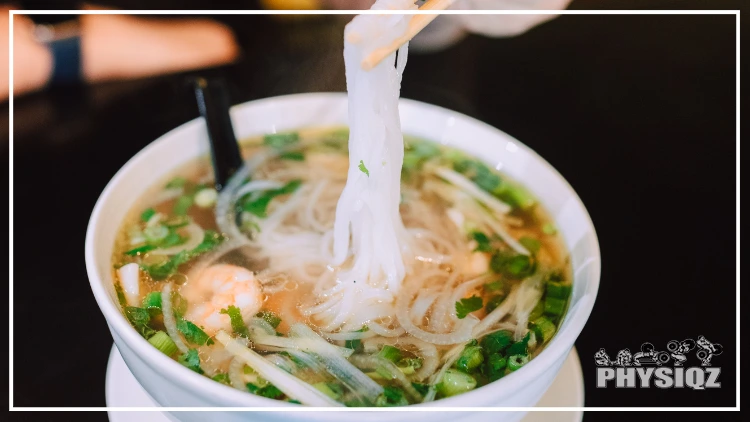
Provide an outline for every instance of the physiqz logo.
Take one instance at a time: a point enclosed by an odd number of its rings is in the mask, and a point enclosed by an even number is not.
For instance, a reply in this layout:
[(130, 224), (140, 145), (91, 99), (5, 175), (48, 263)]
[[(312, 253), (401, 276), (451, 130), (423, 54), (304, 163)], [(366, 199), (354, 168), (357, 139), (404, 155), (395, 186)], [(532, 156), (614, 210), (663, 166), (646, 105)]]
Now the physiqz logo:
[[(703, 336), (699, 336), (697, 340), (688, 339), (681, 341), (672, 340), (666, 344), (666, 351), (657, 351), (652, 343), (643, 343), (639, 352), (632, 354), (629, 349), (621, 349), (613, 361), (602, 347), (595, 355), (595, 362), (597, 366), (597, 388), (613, 387), (618, 388), (649, 388), (653, 386), (660, 388), (690, 388), (696, 390), (702, 390), (708, 388), (718, 388), (722, 385), (718, 380), (721, 371), (719, 367), (712, 365), (712, 359), (723, 352), (722, 344), (712, 343)], [(700, 366), (686, 366), (687, 362), (691, 356), (695, 357)]]

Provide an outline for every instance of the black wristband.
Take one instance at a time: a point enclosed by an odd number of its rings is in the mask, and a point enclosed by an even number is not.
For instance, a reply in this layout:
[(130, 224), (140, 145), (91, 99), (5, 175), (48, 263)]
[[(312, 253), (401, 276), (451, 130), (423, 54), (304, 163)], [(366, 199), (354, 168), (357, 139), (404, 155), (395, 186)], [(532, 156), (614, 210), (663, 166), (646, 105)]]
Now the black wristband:
[(80, 36), (74, 36), (51, 41), (47, 43), (49, 49), (52, 55), (53, 63), (53, 68), (50, 80), (50, 85), (63, 85), (76, 84), (82, 81), (81, 42)]

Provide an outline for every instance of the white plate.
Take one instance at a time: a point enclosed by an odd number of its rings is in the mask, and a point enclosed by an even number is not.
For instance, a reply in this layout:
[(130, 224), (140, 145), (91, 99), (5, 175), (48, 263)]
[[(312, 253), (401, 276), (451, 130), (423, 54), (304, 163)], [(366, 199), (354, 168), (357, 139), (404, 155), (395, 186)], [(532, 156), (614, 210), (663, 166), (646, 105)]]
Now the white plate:
[[(159, 407), (155, 402), (140, 385), (127, 367), (116, 346), (113, 345), (110, 355), (107, 370), (105, 392), (107, 407)], [(583, 375), (578, 355), (574, 347), (568, 356), (554, 381), (536, 406), (541, 407), (582, 407), (584, 403)], [(170, 422), (173, 420), (160, 411), (108, 411), (110, 422)], [(583, 415), (581, 411), (565, 411), (563, 412), (530, 412), (523, 418), (522, 422), (580, 422)], [(482, 412), (487, 417), (471, 418), (475, 420), (498, 420), (498, 414), (494, 412)], [(252, 413), (248, 413), (248, 419), (252, 419)], [(210, 414), (206, 413), (207, 419)]]

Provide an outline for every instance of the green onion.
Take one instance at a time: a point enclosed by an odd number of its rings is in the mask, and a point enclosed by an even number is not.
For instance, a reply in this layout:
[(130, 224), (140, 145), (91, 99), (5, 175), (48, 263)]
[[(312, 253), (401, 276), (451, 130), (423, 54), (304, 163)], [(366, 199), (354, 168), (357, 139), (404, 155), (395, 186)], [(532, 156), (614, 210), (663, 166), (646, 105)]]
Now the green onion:
[(423, 396), (425, 396), (429, 391), (429, 387), (431, 387), (427, 384), (424, 384), (413, 382), (412, 381), (412, 385), (415, 389), (419, 393)]
[(455, 307), (456, 313), (457, 318), (462, 319), (466, 317), (470, 313), (481, 309), (483, 305), (482, 298), (475, 295), (469, 298), (464, 298), (459, 301), (455, 303)]
[(558, 282), (548, 282), (546, 285), (546, 291), (547, 297), (551, 297), (559, 299), (567, 300), (571, 293), (572, 289), (572, 285)]
[(183, 237), (174, 231), (170, 231), (170, 233), (162, 240), (158, 243), (159, 247), (163, 248), (167, 248), (185, 243), (188, 239)]
[(184, 366), (190, 369), (199, 374), (203, 374), (203, 371), (200, 366), (200, 358), (196, 349), (189, 349), (188, 352), (183, 354), (178, 357), (178, 362)]
[(487, 353), (492, 354), (503, 352), (513, 341), (513, 332), (506, 330), (501, 330), (489, 334), (484, 337), (481, 342), (481, 345)]
[(511, 255), (503, 251), (497, 251), (492, 255), (490, 262), (490, 267), (493, 271), (493, 272), (501, 274), (513, 279), (523, 279), (533, 274), (536, 269), (536, 264), (530, 256), (518, 254), (519, 255)]
[(437, 384), (437, 391), (445, 397), (449, 397), (469, 391), (475, 388), (478, 382), (472, 376), (454, 369), (448, 369), (444, 375), (440, 383)]
[(529, 362), (529, 357), (526, 355), (511, 355), (508, 359), (508, 368), (512, 371), (516, 371), (524, 365)]
[(499, 291), (504, 289), (504, 284), (501, 280), (497, 280), (489, 283), (486, 283), (483, 287), (485, 291), (492, 292)]
[(269, 146), (273, 148), (279, 149), (287, 147), (294, 144), (298, 143), (300, 138), (298, 132), (289, 132), (283, 133), (269, 134), (265, 135), (263, 141), (264, 145)]
[(491, 382), (501, 378), (505, 375), (505, 370), (507, 366), (507, 359), (502, 355), (498, 353), (489, 355), (485, 368), (485, 373)]
[(557, 230), (555, 226), (553, 224), (549, 223), (545, 223), (542, 227), (542, 232), (547, 235), (553, 235), (557, 234)]
[(398, 406), (408, 405), (409, 404), (405, 397), (403, 390), (397, 387), (391, 386), (383, 386), (384, 392), (376, 399), (375, 406), (379, 407)]
[(228, 315), (230, 318), (231, 325), (234, 332), (240, 336), (248, 338), (249, 334), (248, 330), (244, 322), (239, 308), (232, 305), (225, 309), (221, 309), (219, 313)]
[(333, 383), (323, 382), (319, 382), (314, 384), (313, 383), (313, 387), (327, 396), (335, 400), (340, 399), (343, 394), (343, 390), (340, 385)]
[(115, 289), (117, 298), (120, 305), (123, 310), (127, 305), (127, 300), (125, 296), (124, 292), (120, 284), (116, 282), (115, 287)]
[(162, 304), (161, 301), (161, 292), (150, 292), (143, 298), (141, 306), (146, 309), (151, 310), (158, 310), (160, 313)]
[(193, 323), (182, 318), (179, 318), (176, 325), (178, 330), (185, 338), (188, 342), (193, 343), (197, 345), (211, 345), (215, 342), (199, 327)]
[(561, 316), (564, 312), (567, 304), (567, 300), (550, 297), (546, 297), (544, 301), (544, 313), (548, 315)]
[(544, 302), (543, 300), (539, 300), (529, 315), (529, 320), (534, 320), (540, 317), (544, 314)]
[(177, 351), (177, 347), (174, 342), (165, 331), (158, 331), (153, 335), (147, 341), (167, 356), (171, 356)]
[(291, 151), (280, 154), (279, 157), (281, 159), (295, 161), (304, 161), (305, 157), (303, 152), (299, 151)]
[[(272, 399), (279, 399), (284, 396), (284, 393), (272, 384), (270, 384), (256, 390), (252, 392), (259, 396), (260, 396)], [(248, 389), (253, 384), (247, 384)]]
[(464, 349), (459, 358), (456, 362), (455, 365), (456, 368), (464, 372), (468, 373), (481, 365), (484, 360), (484, 357), (482, 353), (482, 346), (469, 346)]
[(140, 268), (147, 272), (152, 279), (158, 281), (163, 280), (174, 274), (181, 265), (196, 257), (201, 254), (211, 250), (223, 240), (222, 236), (212, 230), (205, 230), (204, 238), (203, 242), (194, 249), (190, 251), (183, 251), (159, 263), (150, 265), (140, 264)]
[(178, 198), (173, 207), (173, 214), (179, 216), (183, 216), (187, 215), (189, 209), (193, 204), (193, 197), (189, 195), (183, 195)]
[(366, 167), (363, 161), (364, 160), (360, 160), (358, 167), (361, 172), (365, 174), (369, 177), (370, 175), (369, 171)]
[(477, 242), (477, 246), (474, 250), (474, 252), (491, 252), (494, 250), (491, 244), (490, 238), (485, 234), (481, 232), (477, 231), (472, 231), (470, 234), (471, 238)]
[(522, 340), (516, 342), (509, 346), (506, 352), (507, 355), (528, 355), (528, 343), (530, 339), (530, 333), (527, 333)]
[(524, 246), (527, 250), (533, 254), (537, 254), (541, 248), (541, 242), (535, 238), (524, 236), (519, 239), (519, 243)]
[(535, 205), (536, 201), (532, 195), (523, 188), (517, 185), (506, 185), (502, 192), (497, 195), (500, 199), (516, 208), (526, 210)]
[(213, 376), (212, 379), (213, 380), (220, 383), (227, 385), (230, 385), (230, 382), (228, 374), (224, 373), (220, 373)]
[(144, 229), (143, 233), (145, 237), (149, 242), (153, 243), (157, 243), (162, 240), (168, 236), (170, 232), (166, 226), (159, 224), (160, 225), (151, 226)]
[(263, 218), (267, 217), (267, 207), (274, 198), (281, 195), (292, 193), (298, 189), (301, 184), (301, 180), (293, 180), (280, 188), (266, 191), (256, 199), (244, 203), (243, 210), (248, 212), (258, 217)]
[(144, 222), (148, 222), (156, 213), (156, 211), (152, 208), (148, 208), (142, 212), (140, 216), (140, 220)]
[(278, 317), (275, 313), (268, 311), (262, 311), (257, 314), (256, 313), (256, 317), (261, 318), (270, 324), (274, 329), (278, 327), (282, 321), (280, 317)]
[(132, 249), (125, 252), (125, 255), (134, 256), (135, 256), (149, 252), (152, 250), (156, 249), (158, 247), (148, 244), (147, 244)]
[(204, 209), (212, 207), (216, 203), (218, 196), (217, 190), (210, 188), (205, 188), (200, 190), (195, 194), (194, 199), (195, 204), (199, 207)]
[(544, 342), (548, 342), (553, 336), (556, 330), (556, 327), (554, 323), (545, 317), (541, 317), (536, 319), (532, 321), (532, 326), (535, 332), (538, 341)]
[(418, 369), (422, 367), (423, 361), (422, 359), (417, 357), (418, 358), (403, 358), (396, 364), (403, 372), (408, 371), (406, 368)]
[(171, 292), (171, 299), (173, 312), (177, 318), (182, 318), (185, 313), (187, 309), (188, 304), (186, 299), (176, 291)]
[(182, 188), (187, 182), (187, 180), (183, 177), (176, 177), (166, 184), (165, 188), (170, 189)]
[[(345, 345), (344, 347), (354, 350), (358, 350), (360, 348), (361, 344), (361, 340), (359, 339), (355, 339), (353, 340), (347, 340), (345, 341)], [(367, 326), (363, 326), (363, 327), (356, 331), (354, 332), (364, 332), (368, 331), (368, 327)]]
[(186, 216), (174, 216), (163, 222), (164, 225), (171, 229), (180, 228), (186, 226), (190, 223), (190, 218)]
[(402, 355), (401, 351), (397, 348), (393, 346), (389, 345), (384, 345), (380, 351), (378, 355), (379, 356), (388, 360), (395, 363), (399, 361)]

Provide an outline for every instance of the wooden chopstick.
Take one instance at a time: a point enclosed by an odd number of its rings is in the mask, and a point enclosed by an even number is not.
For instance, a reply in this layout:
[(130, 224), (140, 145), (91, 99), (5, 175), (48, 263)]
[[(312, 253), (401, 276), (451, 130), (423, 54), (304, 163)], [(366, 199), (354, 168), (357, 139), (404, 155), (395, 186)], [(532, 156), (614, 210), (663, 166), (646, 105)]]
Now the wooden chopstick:
[[(387, 57), (413, 38), (433, 20), (439, 15), (437, 14), (412, 15), (407, 28), (406, 32), (394, 40), (390, 45), (376, 49), (371, 53), (362, 61), (361, 65), (364, 70), (369, 71)], [(454, 0), (428, 0), (418, 10), (445, 10), (452, 4)]]

